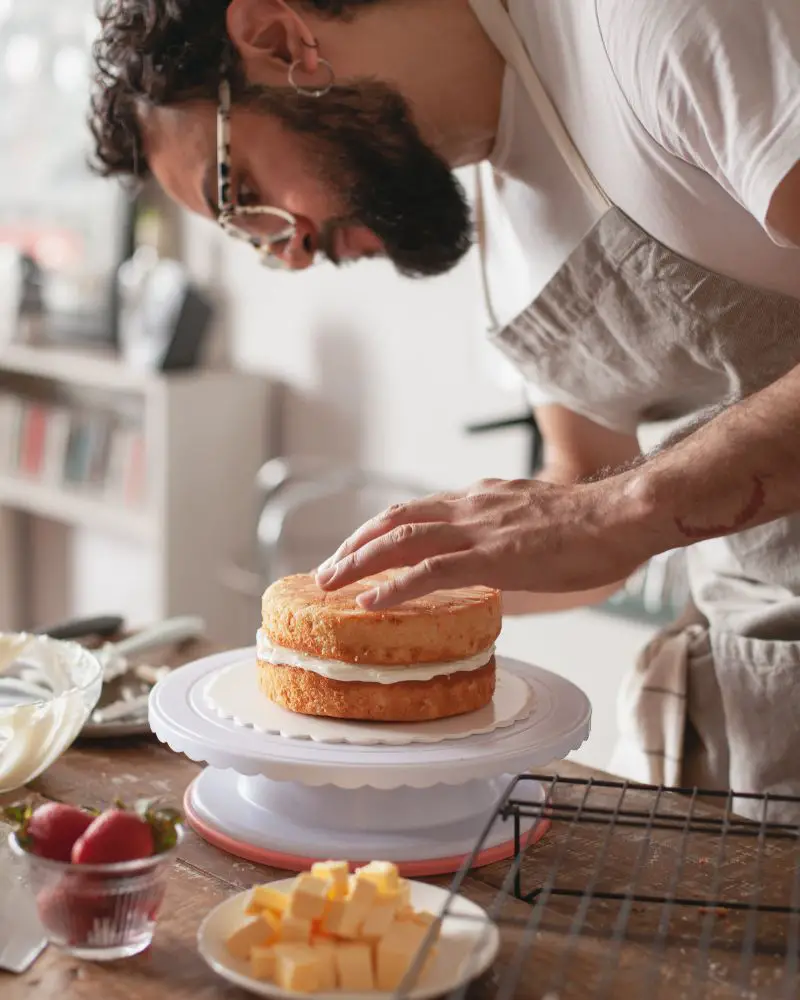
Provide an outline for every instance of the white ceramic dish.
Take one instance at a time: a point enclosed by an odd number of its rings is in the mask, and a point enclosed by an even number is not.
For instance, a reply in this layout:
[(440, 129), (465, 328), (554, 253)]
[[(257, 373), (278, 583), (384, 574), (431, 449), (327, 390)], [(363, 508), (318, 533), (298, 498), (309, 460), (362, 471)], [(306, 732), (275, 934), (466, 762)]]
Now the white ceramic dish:
[(53, 640), (43, 636), (0, 633), (0, 794), (22, 787), (45, 771), (75, 740), (98, 701), (102, 686), (102, 667), (96, 656), (75, 643)]
[[(482, 975), (493, 963), (499, 950), (500, 938), (498, 929), (481, 908), (462, 896), (453, 898), (448, 915), (443, 919), (437, 957), (423, 984), (407, 993), (408, 1000), (431, 1000), (451, 992)], [(206, 917), (198, 933), (198, 948), (202, 957), (217, 974), (237, 986), (257, 995), (275, 1000), (296, 1000), (301, 994), (283, 990), (273, 984), (250, 977), (247, 963), (235, 959), (226, 951), (225, 940), (245, 920), (245, 909), (250, 893), (243, 892), (221, 903)], [(411, 903), (415, 908), (437, 914), (442, 911), (449, 896), (448, 890), (418, 882), (411, 882)], [(311, 1000), (344, 1000), (345, 993), (339, 991), (313, 994)], [(389, 1000), (394, 994), (371, 992), (357, 995), (358, 1000)], [(293, 880), (289, 879), (272, 884), (288, 892)], [(348, 1000), (355, 1000), (355, 995), (349, 995)]]

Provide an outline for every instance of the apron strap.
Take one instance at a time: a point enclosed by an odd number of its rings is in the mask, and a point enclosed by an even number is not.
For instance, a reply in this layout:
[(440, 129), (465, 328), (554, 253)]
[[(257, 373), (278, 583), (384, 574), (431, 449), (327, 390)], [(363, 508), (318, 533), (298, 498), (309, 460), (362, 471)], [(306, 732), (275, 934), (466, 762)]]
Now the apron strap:
[(595, 205), (605, 211), (614, 206), (594, 177), (566, 128), (553, 102), (547, 93), (535, 68), (523, 41), (511, 17), (500, 0), (469, 0), (470, 6), (489, 37), (511, 67), (515, 70), (540, 116), (544, 126), (576, 180)]
[[(604, 212), (614, 206), (594, 177), (563, 123), (560, 116), (542, 83), (519, 33), (502, 0), (469, 0), (470, 6), (489, 37), (507, 62), (517, 73), (540, 116), (544, 126), (576, 180), (595, 205)], [(486, 251), (486, 233), (485, 200), (483, 192), (483, 179), (480, 166), (475, 167), (477, 244), (484, 300), (492, 329), (496, 332), (501, 328), (491, 300)]]
[(484, 302), (490, 325), (490, 330), (495, 333), (499, 331), (501, 326), (491, 298), (490, 285), (486, 247), (486, 226), (485, 199), (483, 191), (483, 179), (480, 164), (474, 168), (474, 175), (476, 190), (475, 208), (476, 212), (476, 232), (479, 262), (479, 269)]

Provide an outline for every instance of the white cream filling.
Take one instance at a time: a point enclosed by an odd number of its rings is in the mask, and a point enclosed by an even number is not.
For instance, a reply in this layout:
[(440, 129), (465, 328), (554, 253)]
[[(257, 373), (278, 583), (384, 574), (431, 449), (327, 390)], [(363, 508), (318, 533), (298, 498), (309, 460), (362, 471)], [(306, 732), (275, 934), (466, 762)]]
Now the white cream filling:
[(392, 666), (349, 663), (317, 658), (304, 653), (277, 646), (260, 629), (257, 636), (257, 653), (259, 660), (267, 663), (304, 669), (336, 681), (358, 681), (382, 684), (390, 684), (412, 681), (429, 681), (436, 677), (479, 669), (487, 664), (494, 654), (495, 646), (462, 660), (418, 665), (402, 665)]

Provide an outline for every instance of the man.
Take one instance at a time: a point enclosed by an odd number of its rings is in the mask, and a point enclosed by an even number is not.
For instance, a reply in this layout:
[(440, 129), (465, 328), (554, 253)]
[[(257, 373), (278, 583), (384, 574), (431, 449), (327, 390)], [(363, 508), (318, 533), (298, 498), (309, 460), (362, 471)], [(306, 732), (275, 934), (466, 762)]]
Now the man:
[[(601, 600), (651, 556), (689, 544), (694, 607), (644, 657), (628, 695), (632, 722), (621, 762), (632, 775), (773, 792), (800, 790), (800, 252), (800, 6), (793, 0), (367, 0), (115, 0), (104, 13), (93, 121), (99, 168), (110, 174), (154, 176), (174, 199), (253, 243), (266, 261), (302, 270), (321, 254), (339, 262), (380, 254), (411, 276), (433, 276), (452, 268), (470, 246), (471, 215), (451, 169), (490, 160), (496, 174), (485, 225), (517, 250), (514, 309), (496, 339), (524, 373), (547, 444), (546, 470), (537, 482), (482, 482), (474, 488), (395, 507), (360, 529), (318, 572), (319, 585), (332, 590), (381, 570), (405, 569), (359, 601), (378, 610), (438, 588), (478, 583), (529, 594), (529, 606), (550, 609)], [(641, 423), (670, 417), (692, 421), (664, 449), (642, 459), (635, 435)]]

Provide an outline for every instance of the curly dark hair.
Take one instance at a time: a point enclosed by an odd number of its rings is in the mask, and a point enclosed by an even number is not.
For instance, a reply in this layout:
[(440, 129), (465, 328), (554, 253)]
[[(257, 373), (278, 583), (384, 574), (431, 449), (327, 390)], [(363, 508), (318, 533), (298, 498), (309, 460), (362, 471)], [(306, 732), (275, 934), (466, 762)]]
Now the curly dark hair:
[[(231, 0), (104, 0), (99, 8), (100, 34), (94, 45), (94, 72), (89, 124), (95, 143), (91, 166), (101, 176), (120, 176), (144, 181), (150, 173), (143, 146), (140, 119), (141, 108), (175, 105), (194, 100), (216, 100), (220, 65), (227, 64), (235, 97), (247, 88), (240, 61), (228, 38), (225, 21)], [(350, 17), (356, 9), (381, 0), (305, 0), (308, 6), (333, 17)]]

